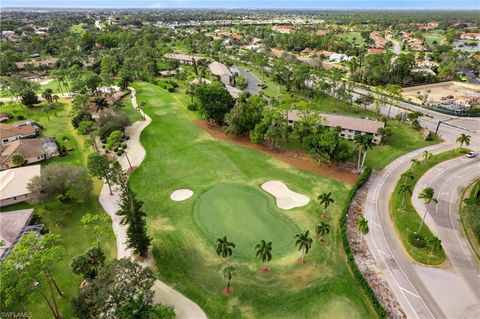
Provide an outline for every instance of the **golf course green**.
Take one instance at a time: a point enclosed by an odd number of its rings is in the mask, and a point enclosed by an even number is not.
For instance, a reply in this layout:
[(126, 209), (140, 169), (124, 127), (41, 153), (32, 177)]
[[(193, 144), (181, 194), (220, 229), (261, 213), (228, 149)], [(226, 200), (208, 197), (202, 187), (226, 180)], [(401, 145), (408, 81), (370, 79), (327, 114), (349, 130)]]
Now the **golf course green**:
[(281, 212), (273, 206), (272, 202), (258, 189), (243, 185), (221, 184), (212, 188), (205, 193), (195, 202), (195, 220), (200, 229), (204, 232), (210, 242), (214, 245), (216, 240), (228, 233), (228, 239), (236, 244), (235, 256), (254, 258), (254, 247), (261, 239), (274, 242), (277, 255), (282, 255), (291, 250), (294, 243), (294, 236), (301, 230), (280, 214), (289, 214), (285, 212)]
[[(137, 82), (132, 85), (137, 91), (137, 101), (145, 103), (145, 111), (152, 119), (152, 123), (142, 132), (141, 141), (146, 150), (146, 159), (130, 176), (130, 184), (142, 201), (147, 214), (148, 232), (152, 239), (155, 272), (158, 277), (196, 302), (211, 319), (220, 318), (377, 318), (376, 314), (348, 266), (341, 241), (339, 219), (350, 187), (345, 183), (295, 168), (258, 151), (215, 139), (195, 124), (196, 114), (187, 110), (185, 103), (188, 99), (180, 87), (175, 93), (170, 93), (153, 84)], [(259, 185), (272, 180), (282, 181), (292, 189), (313, 199), (308, 205), (286, 211), (277, 208), (274, 197), (262, 190)], [(215, 252), (217, 238), (224, 236), (236, 245), (229, 260), (236, 270), (232, 283), (234, 294), (225, 297), (222, 293), (226, 283), (222, 273), (223, 260)], [(319, 221), (322, 210), (314, 199), (323, 192), (331, 192), (335, 202), (328, 209), (326, 220), (333, 230), (325, 237), (325, 244), (315, 237), (314, 228)], [(260, 271), (261, 261), (255, 258), (254, 246), (261, 240), (272, 241), (272, 260), (269, 264), (270, 270), (267, 274)], [(297, 263), (300, 253), (295, 245), (295, 234), (310, 230), (313, 243), (304, 265)], [(184, 188), (191, 189), (194, 195), (183, 201), (172, 201), (169, 196), (173, 191)]]

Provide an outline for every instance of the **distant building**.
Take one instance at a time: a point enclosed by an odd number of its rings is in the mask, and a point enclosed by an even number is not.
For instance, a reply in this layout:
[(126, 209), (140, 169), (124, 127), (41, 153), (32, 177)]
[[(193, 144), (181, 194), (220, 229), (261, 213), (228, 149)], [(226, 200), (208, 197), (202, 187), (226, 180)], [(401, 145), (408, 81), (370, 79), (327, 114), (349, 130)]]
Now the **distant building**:
[(274, 31), (285, 34), (290, 34), (295, 32), (295, 30), (292, 26), (284, 25), (275, 25), (277, 26), (273, 26), (272, 29)]
[(315, 32), (315, 35), (320, 36), (324, 36), (328, 34), (329, 32), (329, 30), (319, 30)]
[(7, 40), (12, 42), (16, 42), (18, 41), (18, 37), (15, 33), (14, 31), (2, 31), (1, 33), (1, 37)]
[(417, 24), (417, 27), (421, 30), (433, 30), (438, 28), (439, 24), (438, 22), (434, 21), (432, 21), (432, 22), (420, 24)]
[(460, 38), (464, 40), (480, 40), (480, 33), (469, 32), (465, 32), (460, 35)]
[(381, 54), (383, 53), (383, 49), (379, 48), (370, 48), (368, 51), (369, 54)]
[(190, 55), (180, 54), (168, 53), (164, 55), (165, 58), (175, 60), (183, 64), (193, 65), (193, 60), (198, 61), (204, 59), (204, 57)]
[(16, 167), (12, 162), (12, 157), (17, 154), (22, 156), (25, 160), (25, 164), (30, 164), (39, 162), (49, 158), (58, 156), (60, 155), (57, 144), (54, 139), (50, 137), (38, 138), (19, 140), (6, 144), (0, 146), (0, 161), (1, 169), (6, 169)]
[(27, 186), (31, 179), (36, 176), (40, 176), (41, 172), (41, 166), (38, 164), (34, 165), (0, 171), (0, 207), (2, 207), (22, 202), (28, 199), (30, 192), (27, 188)]
[(220, 81), (226, 85), (231, 85), (232, 83), (232, 77), (233, 75), (229, 68), (220, 62), (214, 61), (208, 65), (208, 67), (211, 73), (219, 77)]
[(34, 68), (42, 68), (40, 67), (47, 68), (55, 68), (58, 60), (58, 58), (49, 58), (51, 59), (30, 61), (18, 62), (15, 63), (17, 68), (19, 69)]
[[(322, 125), (333, 128), (340, 127), (339, 137), (349, 140), (353, 140), (358, 134), (372, 136), (374, 143), (379, 144), (380, 142), (380, 137), (377, 132), (379, 128), (384, 128), (385, 124), (382, 122), (368, 119), (364, 119), (350, 116), (339, 115), (324, 113), (319, 113), (323, 120)], [(299, 111), (288, 111), (287, 117), (289, 125), (293, 126), (297, 121), (301, 120), (302, 115)]]
[(329, 61), (334, 63), (338, 63), (342, 62), (349, 61), (353, 58), (344, 54), (336, 53), (332, 53), (329, 57)]
[(25, 125), (16, 127), (16, 126), (10, 124), (6, 124), (0, 123), (0, 137), (1, 135), (0, 145), (1, 145), (25, 138), (34, 137), (38, 134), (39, 130), (37, 126), (31, 125)]
[(387, 41), (379, 31), (374, 31), (370, 33), (369, 37), (374, 43), (376, 48), (384, 48), (387, 42)]

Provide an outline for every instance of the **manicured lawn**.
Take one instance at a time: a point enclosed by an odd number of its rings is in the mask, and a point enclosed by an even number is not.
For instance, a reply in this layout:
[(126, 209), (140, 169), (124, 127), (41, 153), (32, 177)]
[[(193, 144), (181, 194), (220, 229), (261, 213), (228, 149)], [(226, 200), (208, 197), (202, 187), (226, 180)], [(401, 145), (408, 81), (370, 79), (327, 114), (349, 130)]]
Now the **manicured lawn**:
[[(53, 274), (65, 296), (58, 299), (60, 311), (64, 318), (74, 318), (71, 300), (77, 293), (77, 289), (82, 281), (81, 277), (75, 275), (71, 272), (70, 263), (71, 258), (82, 253), (93, 244), (94, 239), (93, 234), (84, 229), (80, 220), (85, 213), (105, 214), (98, 201), (98, 196), (102, 185), (101, 181), (94, 179), (94, 186), (90, 195), (86, 198), (67, 204), (61, 204), (58, 200), (54, 199), (38, 205), (31, 205), (23, 203), (2, 208), (2, 212), (33, 207), (35, 213), (41, 216), (43, 222), (52, 232), (61, 235), (62, 244), (65, 249), (65, 255), (56, 262)], [(69, 141), (63, 142), (71, 149), (66, 157), (56, 158), (43, 162), (42, 166), (54, 162), (82, 166), (86, 165), (86, 157), (92, 151), (84, 147), (85, 138), (76, 133), (70, 123), (71, 103), (66, 100), (62, 100), (60, 105), (57, 109), (57, 117), (52, 113), (49, 121), (42, 109), (42, 104), (32, 109), (26, 110), (17, 104), (9, 104), (1, 107), (1, 111), (23, 116), (29, 119), (34, 119), (43, 125), (42, 136), (51, 136), (62, 142), (65, 136)], [(52, 317), (44, 301), (39, 294), (34, 294), (26, 306), (26, 310), (32, 313), (34, 318), (48, 318)], [(109, 259), (114, 259), (116, 252), (113, 231), (106, 242), (101, 243), (102, 248)]]
[[(346, 263), (339, 234), (339, 213), (346, 199), (348, 187), (343, 183), (295, 169), (260, 152), (214, 139), (191, 122), (192, 116), (183, 103), (182, 93), (171, 94), (154, 85), (146, 83), (134, 83), (138, 99), (147, 103), (145, 109), (153, 121), (142, 133), (141, 141), (147, 152), (145, 162), (131, 175), (130, 184), (144, 202), (150, 234), (153, 238), (153, 251), (159, 277), (198, 303), (211, 318), (309, 318), (321, 316), (325, 318), (375, 318), (375, 314), (359, 286), (352, 276)], [(299, 253), (295, 247), (292, 233), (308, 229), (312, 232), (321, 212), (314, 200), (318, 194), (325, 191), (332, 192), (335, 202), (330, 208), (328, 221), (334, 229), (324, 245), (315, 240), (306, 265), (298, 265)], [(258, 187), (267, 180), (282, 180), (293, 190), (312, 198), (310, 205), (285, 212), (277, 208), (273, 198)], [(237, 274), (233, 281), (234, 294), (230, 298), (222, 295), (225, 282), (221, 273), (221, 259), (215, 253), (214, 241), (219, 234), (225, 235), (238, 245), (230, 259), (237, 269)], [(262, 239), (273, 241), (273, 259), (270, 273), (259, 273), (260, 262), (256, 260), (253, 244)], [(191, 188), (194, 192), (193, 197), (182, 202), (172, 202), (168, 195), (178, 188)]]
[[(428, 227), (424, 225), (420, 233), (427, 241), (427, 245), (425, 248), (418, 248), (411, 245), (408, 240), (408, 235), (413, 232), (417, 231), (421, 223), (421, 217), (413, 206), (410, 198), (406, 198), (403, 208), (402, 203), (403, 195), (400, 191), (400, 186), (404, 183), (404, 179), (401, 178), (394, 190), (390, 205), (390, 213), (405, 248), (411, 257), (418, 262), (429, 265), (437, 265), (442, 263), (445, 259), (445, 254), (443, 250), (430, 254), (431, 250), (431, 246), (428, 240), (434, 236)], [(424, 173), (426, 173), (429, 169), (442, 162), (465, 154), (456, 149), (456, 150), (447, 151), (433, 156), (428, 162), (422, 161), (421, 165), (415, 169), (414, 173), (415, 177), (412, 182), (414, 186)]]
[[(228, 234), (228, 238), (236, 244), (236, 253), (242, 257), (251, 258), (254, 246), (258, 243), (259, 238), (274, 242), (277, 254), (282, 255), (291, 250), (295, 234), (301, 230), (274, 208), (266, 195), (261, 189), (239, 184), (220, 184), (208, 190), (196, 201), (194, 212), (195, 222), (214, 246), (216, 239)], [(232, 198), (236, 203), (232, 206)]]
[(360, 32), (349, 32), (347, 33), (338, 35), (338, 37), (346, 40), (353, 43), (355, 41), (356, 45), (357, 44), (363, 45), (365, 42), (364, 38), (362, 37)]
[(127, 94), (123, 100), (124, 107), (122, 109), (128, 117), (132, 123), (143, 119), (139, 112), (134, 109), (132, 105), (131, 98), (130, 94)]
[[(462, 198), (460, 213), (461, 221), (463, 228), (471, 246), (477, 257), (480, 259), (480, 198), (479, 200), (480, 192), (480, 179), (472, 184), (466, 189)], [(468, 200), (472, 202), (470, 205), (466, 205), (465, 200)]]
[(444, 44), (446, 40), (444, 35), (441, 31), (437, 30), (433, 30), (435, 31), (424, 32), (423, 35), (425, 39), (425, 42), (430, 46), (434, 45), (434, 41), (438, 45)]

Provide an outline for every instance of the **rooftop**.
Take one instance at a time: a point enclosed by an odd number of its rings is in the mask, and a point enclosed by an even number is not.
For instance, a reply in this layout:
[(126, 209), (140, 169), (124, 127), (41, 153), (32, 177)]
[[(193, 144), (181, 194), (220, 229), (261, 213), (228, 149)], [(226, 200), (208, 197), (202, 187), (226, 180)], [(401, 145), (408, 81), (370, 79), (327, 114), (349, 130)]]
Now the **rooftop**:
[(228, 67), (221, 63), (216, 61), (215, 61), (211, 63), (210, 63), (208, 67), (213, 74), (219, 76), (225, 75), (232, 76), (232, 74)]
[(1, 249), (8, 249), (11, 244), (16, 240), (18, 236), (22, 231), (25, 226), (27, 226), (30, 220), (33, 213), (33, 209), (23, 209), (25, 210), (20, 210), (8, 212), (2, 212), (0, 215), (0, 240), (4, 240), (5, 246)]
[(26, 136), (37, 133), (37, 129), (34, 126), (30, 125), (25, 125), (17, 127), (13, 125), (9, 124), (0, 124), (0, 135), (2, 139), (4, 139), (17, 136)]
[(31, 192), (26, 188), (31, 178), (35, 176), (40, 176), (41, 172), (41, 165), (32, 165), (23, 167), (6, 170), (0, 172), (0, 200), (6, 199), (27, 194)]

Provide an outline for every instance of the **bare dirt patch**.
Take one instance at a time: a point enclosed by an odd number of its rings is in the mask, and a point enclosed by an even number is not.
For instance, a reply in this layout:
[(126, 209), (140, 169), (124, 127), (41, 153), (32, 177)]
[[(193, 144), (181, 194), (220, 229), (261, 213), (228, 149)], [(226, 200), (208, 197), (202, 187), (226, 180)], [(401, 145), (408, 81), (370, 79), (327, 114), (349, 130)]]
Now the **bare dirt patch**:
[(344, 182), (348, 184), (353, 185), (358, 178), (357, 174), (339, 165), (334, 165), (330, 166), (323, 164), (318, 164), (307, 152), (301, 151), (293, 151), (285, 150), (277, 152), (269, 149), (264, 145), (259, 145), (252, 143), (248, 137), (240, 137), (238, 138), (224, 134), (221, 128), (216, 126), (208, 126), (206, 122), (201, 120), (193, 120), (194, 124), (206, 131), (214, 138), (260, 151), (272, 157), (297, 168), (312, 172), (317, 174)]

